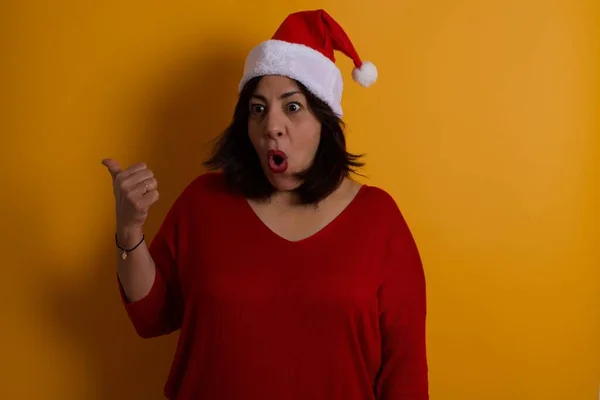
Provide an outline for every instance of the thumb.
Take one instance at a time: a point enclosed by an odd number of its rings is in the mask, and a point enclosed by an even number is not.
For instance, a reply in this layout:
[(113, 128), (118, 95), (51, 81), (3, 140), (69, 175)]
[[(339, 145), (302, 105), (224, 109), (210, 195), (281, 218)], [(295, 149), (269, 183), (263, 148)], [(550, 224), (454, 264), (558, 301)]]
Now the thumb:
[(122, 171), (121, 170), (121, 169), (118, 162), (112, 159), (104, 159), (103, 161), (102, 159), (102, 164), (106, 166), (109, 171), (111, 175), (113, 180), (115, 179), (117, 174)]

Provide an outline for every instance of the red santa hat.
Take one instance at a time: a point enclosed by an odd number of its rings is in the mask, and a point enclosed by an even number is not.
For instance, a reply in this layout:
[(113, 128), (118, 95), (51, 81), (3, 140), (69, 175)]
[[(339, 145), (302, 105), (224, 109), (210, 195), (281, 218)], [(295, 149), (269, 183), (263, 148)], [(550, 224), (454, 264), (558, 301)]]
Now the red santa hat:
[(335, 63), (334, 50), (342, 52), (353, 61), (354, 67), (352, 74), (354, 80), (366, 88), (377, 80), (377, 69), (371, 62), (362, 61), (349, 38), (339, 24), (323, 9), (292, 13), (283, 21), (271, 39), (261, 43), (251, 50), (245, 61), (243, 76), (239, 85), (239, 92), (251, 78), (266, 75), (282, 75), (298, 81), (305, 85), (312, 93), (330, 106), (337, 115), (342, 116), (341, 98), (343, 87), (343, 81), (340, 71)]

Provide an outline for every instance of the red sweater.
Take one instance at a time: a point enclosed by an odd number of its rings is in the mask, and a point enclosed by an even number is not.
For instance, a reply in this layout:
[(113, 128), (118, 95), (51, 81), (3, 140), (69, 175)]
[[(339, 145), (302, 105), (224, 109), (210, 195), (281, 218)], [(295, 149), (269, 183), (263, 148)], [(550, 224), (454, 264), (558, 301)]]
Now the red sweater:
[(402, 216), (391, 196), (381, 189), (365, 185), (347, 208), (332, 222), (316, 234), (298, 242), (287, 241), (273, 232), (257, 217), (244, 198), (226, 191), (221, 173), (207, 173), (195, 179), (176, 200), (149, 248), (157, 269), (155, 281), (148, 295), (139, 301), (128, 303), (120, 291), (127, 312), (138, 334), (146, 339), (180, 330), (175, 356), (165, 388), (166, 398), (184, 400), (423, 400), (429, 399), (425, 338), (426, 302), (424, 274), (417, 248)]

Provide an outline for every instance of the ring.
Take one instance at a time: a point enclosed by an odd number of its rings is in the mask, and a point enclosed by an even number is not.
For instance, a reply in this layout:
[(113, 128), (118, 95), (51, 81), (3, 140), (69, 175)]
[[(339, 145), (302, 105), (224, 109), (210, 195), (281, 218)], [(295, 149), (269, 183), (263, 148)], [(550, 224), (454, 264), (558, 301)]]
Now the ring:
[(146, 190), (144, 194), (148, 193), (149, 191), (148, 185), (144, 180), (144, 185)]

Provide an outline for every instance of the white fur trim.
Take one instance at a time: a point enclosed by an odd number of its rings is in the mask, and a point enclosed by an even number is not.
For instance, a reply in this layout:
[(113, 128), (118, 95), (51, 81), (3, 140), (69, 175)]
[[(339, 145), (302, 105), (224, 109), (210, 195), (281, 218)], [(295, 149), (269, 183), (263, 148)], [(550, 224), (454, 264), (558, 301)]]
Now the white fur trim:
[(343, 89), (343, 80), (339, 69), (331, 60), (319, 52), (307, 46), (272, 39), (263, 42), (253, 48), (247, 57), (245, 63), (243, 76), (239, 84), (238, 90), (241, 91), (244, 85), (253, 77), (267, 75), (282, 75), (302, 82), (311, 92), (329, 105), (337, 115), (342, 116), (341, 98)]
[(358, 83), (365, 87), (369, 87), (376, 81), (378, 76), (378, 72), (376, 66), (372, 63), (368, 61), (362, 63), (361, 68), (355, 68), (352, 73), (353, 79)]

